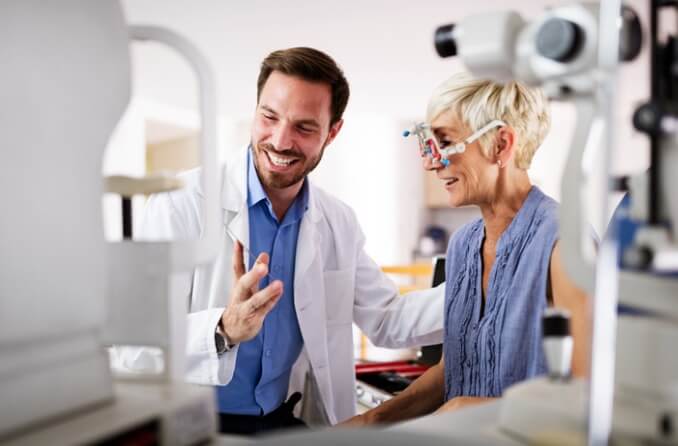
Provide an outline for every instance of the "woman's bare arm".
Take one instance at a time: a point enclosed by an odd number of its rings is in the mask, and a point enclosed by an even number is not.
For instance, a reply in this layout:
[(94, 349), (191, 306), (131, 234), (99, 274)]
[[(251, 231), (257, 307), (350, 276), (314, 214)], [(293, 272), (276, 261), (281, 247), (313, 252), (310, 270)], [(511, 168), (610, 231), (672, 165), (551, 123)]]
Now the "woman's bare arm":
[(571, 317), (571, 332), (574, 342), (572, 369), (573, 376), (586, 378), (589, 374), (589, 366), (591, 335), (590, 323), (591, 325), (589, 299), (586, 293), (574, 283), (564, 270), (558, 241), (553, 250), (550, 265), (551, 283), (555, 307), (569, 310)]
[(428, 414), (439, 408), (444, 401), (444, 362), (442, 358), (439, 363), (429, 369), (402, 392), (398, 395), (379, 406), (364, 413), (356, 416), (342, 423), (341, 426), (357, 426), (373, 424), (392, 423), (409, 419)]

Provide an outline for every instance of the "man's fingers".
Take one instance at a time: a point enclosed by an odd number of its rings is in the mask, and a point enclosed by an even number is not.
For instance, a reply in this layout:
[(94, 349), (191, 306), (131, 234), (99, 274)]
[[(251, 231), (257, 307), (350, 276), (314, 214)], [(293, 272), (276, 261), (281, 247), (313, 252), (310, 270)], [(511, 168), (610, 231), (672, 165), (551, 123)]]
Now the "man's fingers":
[(263, 289), (254, 294), (248, 301), (251, 311), (263, 315), (267, 314), (277, 301), (280, 296), (282, 296), (283, 290), (283, 286), (282, 281), (276, 280)]
[[(267, 253), (263, 252), (259, 254), (259, 255), (255, 261), (253, 267), (259, 264), (262, 264), (268, 267), (269, 259), (269, 257)], [(251, 287), (249, 291), (249, 295), (256, 293), (259, 289), (259, 281), (257, 281), (254, 286)]]
[(263, 253), (260, 253), (256, 260), (255, 264), (262, 263), (266, 265), (268, 265), (269, 261), (269, 257), (267, 253), (265, 252), (261, 252)]
[(239, 241), (235, 241), (232, 262), (234, 270), (235, 276), (236, 281), (240, 279), (245, 273), (244, 252), (243, 246)]
[(282, 294), (275, 296), (268, 301), (263, 305), (256, 310), (256, 313), (262, 317), (262, 318), (266, 316), (273, 308), (278, 302), (282, 296)]
[(259, 281), (268, 274), (268, 267), (264, 264), (255, 264), (253, 268), (248, 272), (244, 274), (237, 280), (234, 288), (235, 294), (234, 298), (241, 300), (245, 300), (249, 298), (252, 292), (251, 290), (258, 285)]

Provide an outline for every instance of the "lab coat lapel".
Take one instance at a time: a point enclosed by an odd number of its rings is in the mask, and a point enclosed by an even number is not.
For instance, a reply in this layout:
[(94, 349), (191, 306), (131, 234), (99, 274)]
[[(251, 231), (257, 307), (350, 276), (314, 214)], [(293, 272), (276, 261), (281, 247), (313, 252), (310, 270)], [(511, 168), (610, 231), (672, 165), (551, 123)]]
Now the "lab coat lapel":
[(324, 295), (324, 289), (320, 290), (312, 290), (321, 292), (321, 294), (316, 294), (303, 291), (297, 292), (302, 285), (315, 288), (319, 285), (323, 285), (321, 280), (322, 276), (322, 269), (319, 261), (315, 261), (316, 256), (320, 254), (320, 233), (317, 227), (321, 219), (321, 215), (312, 185), (309, 189), (309, 196), (308, 209), (301, 222), (296, 249), (295, 272), (295, 304), (297, 311), (304, 309), (309, 305), (313, 303), (313, 295), (320, 296)]
[[(209, 282), (209, 302), (214, 306), (221, 306), (226, 305), (230, 296), (229, 290), (233, 287), (233, 272), (232, 257), (234, 244), (233, 237), (237, 238), (247, 248), (249, 243), (248, 216), (246, 203), (247, 191), (246, 185), (247, 151), (232, 162), (225, 165), (221, 194), (223, 213), (224, 234), (221, 241), (222, 245), (218, 256), (212, 266), (210, 274), (203, 278)], [(249, 261), (246, 254), (245, 262)]]
[(242, 207), (246, 204), (247, 196), (247, 157), (248, 149), (245, 149), (232, 163), (228, 163), (226, 169), (226, 174), (223, 182), (222, 193), (222, 206), (225, 210), (232, 211), (240, 211)]
[(322, 401), (325, 414), (332, 414), (328, 417), (332, 423), (336, 422), (333, 416), (333, 398), (328, 367), (327, 330), (325, 312), (325, 295), (322, 260), (320, 224), (323, 218), (312, 185), (309, 189), (309, 207), (301, 223), (297, 245), (295, 268), (294, 293), (295, 305), (300, 328), (304, 341), (305, 347)]
[[(238, 239), (246, 249), (247, 253), (249, 250), (249, 230), (247, 200), (247, 149), (228, 167), (222, 193), (222, 206), (224, 210), (224, 223), (227, 228), (227, 239), (230, 239), (232, 247), (232, 238), (234, 237)], [(250, 262), (247, 258), (245, 262)]]

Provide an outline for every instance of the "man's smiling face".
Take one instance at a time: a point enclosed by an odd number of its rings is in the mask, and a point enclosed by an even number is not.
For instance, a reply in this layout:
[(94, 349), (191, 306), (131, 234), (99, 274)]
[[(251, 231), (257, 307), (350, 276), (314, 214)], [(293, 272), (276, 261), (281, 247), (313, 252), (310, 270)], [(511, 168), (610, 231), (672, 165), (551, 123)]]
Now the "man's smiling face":
[(284, 189), (299, 184), (320, 162), (324, 149), (332, 140), (341, 126), (341, 120), (330, 128), (330, 115), (332, 95), (330, 86), (324, 83), (312, 82), (275, 71), (270, 74), (261, 92), (252, 129), (251, 140), (254, 151), (254, 162), (259, 177), (265, 189)]

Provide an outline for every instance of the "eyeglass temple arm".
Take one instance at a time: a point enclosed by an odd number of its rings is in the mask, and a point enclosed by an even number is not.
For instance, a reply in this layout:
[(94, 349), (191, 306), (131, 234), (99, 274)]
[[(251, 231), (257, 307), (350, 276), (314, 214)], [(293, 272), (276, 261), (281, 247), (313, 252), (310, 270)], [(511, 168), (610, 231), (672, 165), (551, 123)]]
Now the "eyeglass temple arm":
[(508, 125), (504, 121), (498, 120), (494, 120), (482, 127), (464, 140), (464, 143), (469, 144), (473, 142), (479, 138), (485, 133), (490, 130), (496, 127), (500, 127)]

